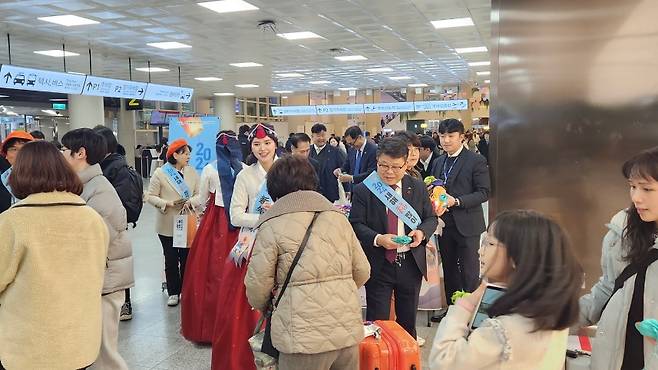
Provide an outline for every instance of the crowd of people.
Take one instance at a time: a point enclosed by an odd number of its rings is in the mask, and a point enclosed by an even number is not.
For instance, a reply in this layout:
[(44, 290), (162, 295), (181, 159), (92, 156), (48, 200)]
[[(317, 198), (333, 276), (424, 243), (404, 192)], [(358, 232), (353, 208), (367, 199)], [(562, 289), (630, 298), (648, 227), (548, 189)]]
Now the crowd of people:
[[(212, 345), (212, 369), (257, 369), (249, 340), (261, 318), (265, 316), (272, 346), (279, 352), (278, 369), (357, 369), (364, 325), (358, 288), (366, 286), (366, 321), (394, 319), (420, 346), (425, 340), (415, 332), (421, 280), (428, 277), (427, 249), (436, 234), (443, 267), (446, 300), (450, 305), (431, 344), (429, 369), (563, 369), (568, 330), (598, 324), (591, 369), (620, 370), (658, 367), (654, 343), (635, 330), (635, 322), (658, 317), (654, 303), (658, 279), (658, 164), (658, 147), (639, 153), (624, 164), (621, 172), (630, 185), (631, 206), (615, 215), (603, 240), (602, 277), (589, 293), (582, 296), (582, 270), (563, 227), (545, 215), (531, 210), (505, 211), (486, 226), (482, 205), (491, 195), (487, 133), (468, 133), (458, 119), (442, 120), (437, 131), (422, 136), (406, 130), (378, 136), (376, 142), (357, 126), (349, 127), (342, 137), (328, 134), (326, 126), (315, 123), (310, 133), (292, 133), (284, 146), (271, 125), (259, 124), (217, 134), (217, 160), (208, 164), (199, 175), (189, 164), (192, 149), (184, 139), (174, 138), (163, 150), (165, 163), (153, 176), (143, 199), (158, 210), (155, 229), (163, 249), (169, 306), (181, 305), (181, 334), (190, 341)], [(0, 152), (9, 165), (2, 170), (0, 238), (0, 369), (128, 369), (117, 348), (119, 319), (130, 315), (130, 288), (134, 286), (132, 247), (126, 231), (142, 208), (135, 204), (135, 182), (110, 129), (75, 129), (62, 137), (62, 149), (22, 131), (13, 132), (1, 143)], [(199, 227), (190, 249), (173, 246), (174, 219), (184, 213), (201, 213)], [(468, 326), (489, 283), (500, 285), (505, 292), (485, 310), (489, 318), (472, 331)], [(445, 189), (445, 198), (440, 202), (430, 197), (427, 179)], [(351, 207), (347, 218), (336, 205), (349, 200)]]

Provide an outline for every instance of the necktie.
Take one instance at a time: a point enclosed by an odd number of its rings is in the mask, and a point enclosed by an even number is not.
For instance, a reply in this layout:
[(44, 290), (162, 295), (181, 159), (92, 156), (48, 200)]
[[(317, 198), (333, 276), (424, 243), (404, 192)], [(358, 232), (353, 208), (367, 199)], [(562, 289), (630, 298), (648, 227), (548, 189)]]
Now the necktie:
[(362, 154), (361, 150), (357, 150), (355, 162), (354, 173), (354, 175), (356, 175), (360, 173), (360, 169), (361, 159)]
[[(398, 235), (398, 218), (392, 210), (387, 210), (387, 231), (389, 234)], [(385, 252), (385, 257), (388, 262), (393, 263), (397, 256), (397, 251), (388, 249)], [(392, 185), (393, 190), (396, 190), (397, 185)]]

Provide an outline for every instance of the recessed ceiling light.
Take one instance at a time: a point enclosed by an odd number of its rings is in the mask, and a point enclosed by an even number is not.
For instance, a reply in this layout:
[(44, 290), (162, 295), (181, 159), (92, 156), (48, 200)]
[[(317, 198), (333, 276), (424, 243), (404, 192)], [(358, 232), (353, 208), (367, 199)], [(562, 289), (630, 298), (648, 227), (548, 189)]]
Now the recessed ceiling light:
[(59, 16), (39, 17), (39, 20), (57, 24), (69, 27), (72, 26), (79, 26), (84, 25), (99, 24), (100, 22), (93, 20), (81, 17), (74, 15), (63, 15)]
[(359, 90), (356, 88), (350, 87), (348, 88), (338, 88), (338, 90), (343, 91), (350, 91)]
[(193, 46), (177, 42), (158, 42), (154, 43), (149, 43), (146, 45), (158, 48), (167, 50), (170, 49), (175, 49), (190, 48)]
[(303, 74), (297, 73), (280, 73), (275, 75), (279, 76), (277, 77), (282, 77), (286, 78), (291, 77), (303, 77)]
[(205, 82), (217, 81), (221, 81), (223, 80), (222, 78), (214, 77), (198, 77), (193, 79)]
[(361, 61), (369, 59), (361, 55), (351, 55), (349, 56), (338, 56), (334, 58), (340, 61)]
[(481, 72), (476, 72), (478, 76), (481, 76), (490, 75), (491, 72), (489, 71), (479, 71)]
[(468, 63), (468, 65), (473, 67), (478, 66), (488, 66), (492, 63), (489, 61), (483, 61), (481, 62), (472, 62)]
[(456, 52), (460, 54), (473, 53), (482, 52), (486, 52), (488, 51), (486, 47), (482, 46), (480, 47), (458, 48), (455, 49)]
[(408, 84), (408, 87), (414, 87), (412, 88), (423, 87), (427, 87), (428, 85), (429, 84), (421, 83), (417, 83), (413, 84)]
[(384, 72), (389, 72), (393, 71), (393, 69), (389, 67), (384, 67), (380, 68), (373, 68), (367, 69), (367, 71), (375, 73)]
[(323, 38), (323, 37), (312, 32), (305, 31), (303, 32), (284, 33), (278, 34), (276, 35), (280, 37), (289, 40), (311, 39), (313, 38)]
[(276, 90), (278, 91), (273, 91), (274, 93), (279, 94), (288, 94), (293, 93), (293, 91), (285, 90)]
[(252, 84), (236, 84), (235, 86), (239, 88), (258, 88), (259, 86), (260, 85)]
[(280, 98), (284, 99), (288, 99), (288, 96), (283, 96)]
[(57, 115), (57, 112), (53, 110), (43, 110), (41, 111), (47, 114), (53, 115)]
[(263, 65), (258, 63), (252, 62), (243, 62), (239, 63), (232, 63), (229, 65), (240, 68), (259, 67), (262, 67)]
[(35, 54), (37, 54), (54, 57), (62, 57), (67, 56), (65, 57), (75, 56), (79, 56), (80, 54), (68, 51), (59, 50), (54, 50), (34, 51)]
[(322, 80), (318, 81), (312, 81), (308, 83), (315, 85), (328, 84), (332, 83), (330, 81)]
[(212, 95), (219, 96), (233, 96), (236, 94), (232, 93), (215, 93)]
[(490, 82), (490, 80), (488, 79), (486, 80), (484, 80), (485, 85), (486, 84), (489, 84)]
[(392, 80), (397, 80), (395, 81), (402, 80), (407, 80), (412, 78), (408, 76), (395, 76), (393, 77), (388, 77)]
[(259, 8), (245, 1), (241, 0), (222, 0), (220, 1), (213, 1), (197, 3), (199, 5), (206, 8), (219, 13), (226, 13), (244, 11), (254, 10), (258, 10)]
[(469, 16), (464, 18), (457, 18), (441, 20), (433, 21), (430, 23), (437, 29), (453, 28), (457, 27), (472, 26), (474, 25), (473, 21)]
[(141, 67), (139, 68), (135, 68), (135, 70), (143, 72), (153, 72), (151, 73), (158, 72), (166, 72), (170, 71), (169, 69), (157, 67)]

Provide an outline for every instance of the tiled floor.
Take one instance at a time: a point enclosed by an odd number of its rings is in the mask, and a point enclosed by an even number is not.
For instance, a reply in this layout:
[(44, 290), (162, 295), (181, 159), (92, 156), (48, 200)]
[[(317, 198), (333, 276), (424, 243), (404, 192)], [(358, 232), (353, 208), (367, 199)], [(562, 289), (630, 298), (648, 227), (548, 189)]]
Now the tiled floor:
[[(210, 369), (211, 357), (211, 347), (201, 347), (187, 341), (179, 334), (180, 322), (180, 306), (172, 308), (166, 306), (166, 294), (161, 291), (161, 284), (163, 280), (163, 259), (161, 246), (154, 230), (155, 212), (154, 208), (145, 204), (137, 229), (130, 230), (135, 260), (136, 287), (132, 289), (133, 317), (131, 321), (121, 323), (119, 349), (131, 369), (160, 369), (205, 370)], [(422, 351), (422, 363), (426, 364), (437, 323), (431, 329), (426, 326), (426, 313), (418, 312), (418, 334), (428, 340)], [(221, 369), (225, 370), (241, 370), (239, 369)], [(422, 369), (429, 369), (426, 365)]]

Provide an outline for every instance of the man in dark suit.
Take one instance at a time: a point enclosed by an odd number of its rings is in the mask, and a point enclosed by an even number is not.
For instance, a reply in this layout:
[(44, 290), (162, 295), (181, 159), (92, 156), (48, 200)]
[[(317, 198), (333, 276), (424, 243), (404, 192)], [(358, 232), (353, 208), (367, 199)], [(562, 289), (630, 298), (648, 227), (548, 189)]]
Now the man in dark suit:
[(310, 157), (318, 162), (320, 167), (318, 173), (320, 186), (323, 190), (322, 194), (332, 203), (339, 199), (338, 183), (335, 175), (333, 174), (334, 170), (341, 168), (345, 160), (345, 157), (339, 148), (327, 145), (326, 126), (320, 123), (312, 126), (311, 131), (313, 144), (310, 149)]
[[(297, 133), (290, 135), (288, 141), (290, 142), (290, 146), (291, 154), (297, 156), (307, 159), (313, 167), (316, 173), (316, 177), (320, 178), (319, 177), (321, 169), (320, 163), (316, 160), (310, 157), (311, 149), (311, 140), (309, 136), (305, 133)], [(321, 185), (319, 185), (317, 191), (324, 195), (324, 191)]]
[(432, 169), (435, 162), (440, 156), (435, 142), (430, 136), (424, 135), (420, 137), (421, 144), (418, 165), (417, 163), (416, 168), (420, 173), (422, 178), (424, 179), (427, 177), (432, 175)]
[(461, 290), (471, 292), (477, 288), (479, 277), (479, 257), (478, 253), (480, 234), (486, 230), (482, 204), (488, 200), (490, 189), (490, 175), (485, 158), (465, 148), (463, 144), (465, 138), (463, 125), (458, 119), (446, 119), (439, 123), (439, 134), (441, 145), (446, 152), (433, 165), (432, 173), (436, 178), (444, 181), (448, 196), (447, 208), (442, 208), (436, 212), (446, 224), (438, 241), (443, 267), (446, 297), (448, 304), (454, 292)]
[[(405, 174), (408, 151), (407, 143), (399, 138), (386, 138), (380, 143), (377, 153), (377, 172), (382, 182), (406, 202), (417, 214), (416, 227), (411, 228), (386, 205), (363, 183), (356, 185), (352, 195), (352, 207), (350, 215), (350, 221), (371, 265), (371, 276), (366, 285), (367, 311), (365, 320), (388, 320), (390, 312), (391, 298), (393, 291), (395, 295), (395, 311), (398, 323), (416, 339), (415, 325), (422, 277), (427, 275), (426, 256), (426, 243), (437, 227), (438, 221), (423, 182)], [(401, 245), (394, 242), (393, 238), (399, 235), (407, 235), (412, 238), (411, 244)], [(398, 208), (404, 203), (396, 202)]]
[(345, 132), (345, 140), (350, 148), (347, 154), (347, 158), (341, 169), (337, 169), (333, 172), (340, 180), (341, 182), (358, 184), (364, 180), (370, 173), (376, 169), (376, 163), (377, 145), (373, 141), (367, 140), (362, 130), (357, 126), (351, 126)]

